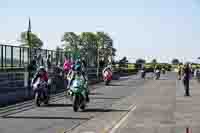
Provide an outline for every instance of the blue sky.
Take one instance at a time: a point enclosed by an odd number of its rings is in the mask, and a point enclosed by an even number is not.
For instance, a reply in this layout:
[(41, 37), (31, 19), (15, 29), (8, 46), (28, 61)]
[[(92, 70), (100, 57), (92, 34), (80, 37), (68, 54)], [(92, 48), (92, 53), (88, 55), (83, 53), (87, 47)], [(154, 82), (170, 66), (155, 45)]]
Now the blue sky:
[(44, 48), (52, 49), (61, 44), (60, 39), (64, 32), (72, 31), (76, 32), (87, 31), (92, 31), (103, 30), (111, 35), (114, 41), (114, 46), (118, 49), (117, 58), (128, 56), (129, 59), (133, 61), (138, 58), (144, 58), (150, 61), (154, 58), (156, 58), (160, 61), (165, 61), (170, 62), (172, 58), (176, 57), (182, 60), (187, 60), (196, 61), (196, 59), (200, 54), (200, 41), (199, 37), (200, 33), (200, 26), (199, 28), (200, 20), (200, 2), (197, 0), (123, 0), (53, 0), (34, 0), (30, 1), (24, 0), (0, 0), (0, 42), (6, 41), (6, 42), (19, 39), (20, 32), (27, 30), (28, 18), (30, 15), (32, 23), (32, 31), (38, 34), (45, 44)]

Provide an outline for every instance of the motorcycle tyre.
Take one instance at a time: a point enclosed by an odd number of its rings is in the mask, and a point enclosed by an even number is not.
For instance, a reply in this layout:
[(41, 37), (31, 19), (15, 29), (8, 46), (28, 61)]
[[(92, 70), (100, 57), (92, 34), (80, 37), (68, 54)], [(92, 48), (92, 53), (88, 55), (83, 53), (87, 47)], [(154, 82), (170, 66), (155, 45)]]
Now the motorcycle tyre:
[(37, 91), (35, 94), (35, 99), (34, 99), (35, 101), (35, 105), (38, 107), (40, 107), (41, 102), (39, 97), (39, 93)]
[(73, 96), (73, 111), (76, 112), (78, 111), (79, 105), (79, 96)]
[(110, 82), (110, 80), (106, 80), (105, 83), (106, 86), (108, 86)]

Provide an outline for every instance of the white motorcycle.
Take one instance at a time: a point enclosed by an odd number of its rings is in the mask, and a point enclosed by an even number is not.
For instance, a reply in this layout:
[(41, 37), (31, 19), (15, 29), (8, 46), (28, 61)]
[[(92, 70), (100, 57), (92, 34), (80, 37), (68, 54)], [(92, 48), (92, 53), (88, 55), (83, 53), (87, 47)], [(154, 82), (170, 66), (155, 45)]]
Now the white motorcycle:
[(34, 92), (34, 98), (36, 106), (37, 106), (39, 107), (43, 101), (45, 105), (48, 105), (49, 101), (48, 88), (48, 84), (47, 82), (42, 80), (41, 80), (39, 77), (35, 83), (34, 84), (32, 79), (32, 88)]

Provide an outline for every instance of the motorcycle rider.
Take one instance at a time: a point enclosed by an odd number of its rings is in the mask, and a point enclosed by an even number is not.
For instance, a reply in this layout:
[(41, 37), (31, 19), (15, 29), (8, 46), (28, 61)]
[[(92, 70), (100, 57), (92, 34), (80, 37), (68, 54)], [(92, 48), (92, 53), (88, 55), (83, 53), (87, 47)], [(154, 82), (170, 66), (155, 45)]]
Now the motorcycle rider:
[(66, 56), (65, 59), (63, 66), (64, 74), (65, 79), (64, 82), (65, 87), (67, 87), (68, 83), (67, 76), (68, 74), (72, 68), (72, 63), (69, 59), (68, 60)]
[(45, 96), (48, 96), (49, 91), (48, 93), (49, 88), (48, 81), (48, 76), (47, 72), (43, 66), (39, 66), (41, 67), (39, 68), (34, 76), (32, 83), (32, 86), (35, 84), (39, 77), (42, 82), (44, 81), (45, 83), (46, 81), (47, 87), (43, 88), (45, 93)]
[[(70, 89), (70, 87), (72, 84), (76, 76), (82, 75), (85, 82), (87, 85), (87, 79), (84, 72), (82, 70), (81, 62), (82, 61), (78, 60), (74, 63), (76, 64), (73, 66), (71, 71), (69, 72), (67, 77), (69, 77), (69, 81), (67, 89)], [(86, 89), (86, 101), (89, 102), (90, 101), (89, 96), (89, 91), (88, 87), (84, 88)]]
[(145, 68), (146, 67), (142, 66), (141, 71), (142, 78), (145, 78), (146, 72)]
[(164, 67), (162, 67), (162, 73), (165, 74), (165, 72), (166, 72)]
[(106, 66), (103, 70), (102, 73), (105, 73), (107, 71), (112, 72), (112, 68), (111, 65)]
[(156, 65), (154, 71), (156, 77), (158, 73), (160, 76), (160, 69), (158, 65)]
[(109, 65), (107, 66), (103, 69), (102, 74), (103, 74), (107, 71), (111, 73), (112, 76), (112, 69), (111, 65)]

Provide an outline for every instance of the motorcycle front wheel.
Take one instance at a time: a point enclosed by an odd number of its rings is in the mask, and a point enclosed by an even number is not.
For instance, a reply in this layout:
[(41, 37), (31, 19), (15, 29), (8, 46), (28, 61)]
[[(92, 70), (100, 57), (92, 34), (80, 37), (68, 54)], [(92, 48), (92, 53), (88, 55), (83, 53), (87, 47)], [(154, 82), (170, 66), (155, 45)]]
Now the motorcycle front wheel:
[(36, 106), (40, 107), (41, 102), (40, 101), (40, 97), (38, 92), (36, 92), (35, 95), (35, 100), (34, 98)]
[(73, 96), (73, 108), (74, 112), (77, 112), (79, 107), (79, 96)]
[(111, 81), (107, 80), (104, 82), (106, 83), (104, 84), (108, 86), (110, 82)]
[(44, 102), (45, 105), (48, 105), (49, 103), (49, 96), (47, 96)]

